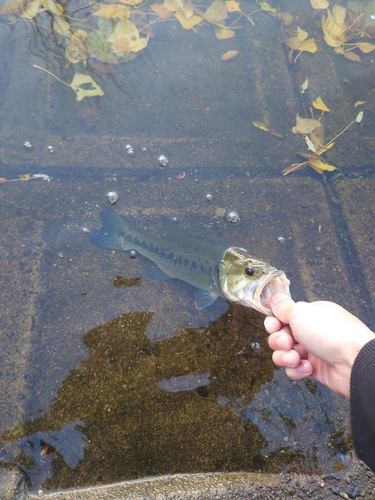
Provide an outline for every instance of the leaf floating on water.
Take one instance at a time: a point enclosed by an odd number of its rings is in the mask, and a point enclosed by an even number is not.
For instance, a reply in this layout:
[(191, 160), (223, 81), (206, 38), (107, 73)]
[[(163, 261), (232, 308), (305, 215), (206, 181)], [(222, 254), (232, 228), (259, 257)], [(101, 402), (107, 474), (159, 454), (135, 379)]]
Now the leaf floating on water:
[(228, 17), (227, 10), (225, 3), (221, 0), (214, 0), (214, 2), (209, 6), (204, 14), (204, 19), (210, 22), (219, 22), (224, 20)]
[(313, 9), (322, 10), (327, 9), (329, 6), (329, 2), (326, 0), (310, 0), (311, 5)]
[(203, 20), (201, 16), (193, 15), (187, 19), (184, 13), (180, 8), (176, 13), (175, 11), (175, 16), (178, 20), (183, 28), (187, 30), (191, 29), (198, 24)]
[(38, 14), (41, 2), (41, 0), (35, 0), (31, 2), (26, 4), (26, 5), (22, 10), (21, 17), (30, 20), (32, 19)]
[(214, 29), (214, 31), (216, 36), (219, 40), (232, 38), (236, 35), (235, 34), (234, 30), (231, 29), (226, 27), (216, 26), (215, 24)]
[[(41, 70), (47, 73), (64, 85), (71, 88), (77, 95), (76, 100), (79, 101), (83, 100), (85, 97), (100, 96), (104, 95), (104, 93), (101, 89), (95, 82), (91, 76), (78, 73), (75, 74), (73, 79), (70, 85), (65, 82), (49, 71), (41, 67), (34, 64), (33, 67)], [(87, 89), (80, 87), (84, 85), (91, 85), (92, 88)]]
[(366, 101), (356, 101), (354, 105), (354, 107), (357, 107), (366, 103)]
[(240, 5), (240, 3), (235, 0), (227, 0), (225, 3), (227, 10), (229, 13), (236, 12), (241, 12)]
[(330, 112), (330, 110), (324, 103), (320, 96), (319, 97), (315, 99), (312, 103), (315, 109), (321, 110), (326, 112)]
[(73, 64), (79, 63), (81, 61), (85, 61), (88, 59), (88, 55), (87, 36), (86, 32), (82, 30), (77, 30), (79, 31), (74, 32), (70, 38), (66, 40), (67, 46), (65, 53), (69, 61)]
[(113, 19), (117, 18), (122, 19), (126, 19), (130, 17), (130, 8), (121, 4), (108, 4), (100, 7), (100, 8), (91, 14), (95, 16), (101, 17), (107, 19)]
[(303, 41), (307, 39), (308, 37), (308, 33), (304, 30), (302, 30), (299, 26), (297, 29), (297, 38), (301, 41)]
[(223, 54), (221, 58), (224, 61), (229, 60), (237, 56), (238, 52), (237, 50), (232, 50)]
[(318, 120), (310, 118), (301, 118), (297, 113), (296, 120), (296, 124), (297, 125), (292, 128), (292, 132), (296, 134), (309, 134), (317, 128), (321, 126), (321, 124)]
[(266, 2), (257, 2), (260, 7), (263, 11), (271, 12), (272, 13), (277, 13), (277, 9), (272, 7)]
[[(96, 83), (91, 76), (82, 74), (80, 73), (76, 73), (70, 85), (70, 87), (77, 93), (76, 100), (81, 101), (86, 97), (104, 96), (104, 93), (100, 87)], [(88, 89), (81, 87), (84, 85), (91, 85), (92, 88)]]
[(153, 12), (155, 12), (158, 16), (159, 18), (164, 19), (171, 17), (172, 13), (172, 12), (165, 7), (165, 5), (155, 3), (151, 5), (150, 6)]

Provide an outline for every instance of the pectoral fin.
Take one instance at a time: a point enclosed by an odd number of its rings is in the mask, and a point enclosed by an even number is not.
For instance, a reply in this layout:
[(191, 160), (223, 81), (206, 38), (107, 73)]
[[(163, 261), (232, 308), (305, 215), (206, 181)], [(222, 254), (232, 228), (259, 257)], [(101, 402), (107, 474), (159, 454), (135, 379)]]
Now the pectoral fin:
[(211, 291), (203, 290), (198, 290), (195, 295), (195, 305), (198, 310), (201, 310), (213, 304), (217, 298), (219, 296)]

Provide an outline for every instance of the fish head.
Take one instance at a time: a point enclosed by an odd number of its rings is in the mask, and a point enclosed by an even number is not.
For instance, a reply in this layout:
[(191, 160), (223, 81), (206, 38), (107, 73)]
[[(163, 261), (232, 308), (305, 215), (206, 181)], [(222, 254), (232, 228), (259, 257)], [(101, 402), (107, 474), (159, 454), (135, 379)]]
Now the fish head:
[(253, 308), (262, 313), (268, 315), (273, 315), (270, 305), (270, 298), (274, 293), (281, 292), (290, 296), (289, 286), (290, 282), (287, 278), (284, 272), (277, 269), (261, 258), (250, 255), (245, 249), (235, 247), (231, 247), (225, 251), (223, 258), (218, 268), (218, 285), (223, 296), (228, 301), (241, 304), (245, 306)]

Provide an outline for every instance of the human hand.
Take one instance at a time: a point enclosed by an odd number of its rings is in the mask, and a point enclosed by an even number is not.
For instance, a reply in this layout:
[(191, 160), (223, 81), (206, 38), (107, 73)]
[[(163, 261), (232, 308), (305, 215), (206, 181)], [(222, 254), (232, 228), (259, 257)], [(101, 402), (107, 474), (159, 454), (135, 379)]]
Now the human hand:
[(375, 338), (375, 334), (363, 323), (350, 313), (335, 303), (322, 301), (309, 303), (301, 302), (296, 303), (286, 295), (278, 293), (271, 297), (270, 303), (274, 317), (269, 316), (265, 318), (265, 327), (269, 335), (269, 345), (274, 351), (272, 358), (276, 366), (285, 367), (286, 375), (293, 380), (297, 380), (307, 377), (313, 378), (327, 386), (336, 393), (349, 397), (350, 393), (350, 378), (352, 366), (359, 351), (367, 342)]

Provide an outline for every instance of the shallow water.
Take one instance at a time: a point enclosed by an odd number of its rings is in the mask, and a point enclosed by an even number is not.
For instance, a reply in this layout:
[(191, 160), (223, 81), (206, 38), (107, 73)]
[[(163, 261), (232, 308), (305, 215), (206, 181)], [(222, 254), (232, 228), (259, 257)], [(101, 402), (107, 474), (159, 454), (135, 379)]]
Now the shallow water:
[[(253, 16), (255, 27), (243, 17), (233, 39), (217, 40), (211, 24), (184, 31), (175, 19), (154, 23), (147, 48), (131, 61), (103, 66), (92, 57), (85, 63), (67, 65), (64, 37), (55, 33), (49, 13), (40, 13), (30, 22), (10, 13), (0, 19), (0, 73), (1, 177), (9, 180), (25, 174), (49, 176), (21, 182), (3, 182), (0, 191), (2, 269), (1, 278), (1, 463), (15, 466), (25, 475), (25, 489), (42, 490), (97, 484), (178, 472), (234, 471), (295, 472), (336, 471), (350, 467), (352, 454), (346, 402), (313, 381), (290, 382), (272, 363), (261, 313), (220, 300), (204, 311), (194, 309), (194, 287), (180, 281), (150, 281), (145, 278), (146, 259), (99, 249), (89, 243), (88, 236), (100, 226), (100, 209), (109, 205), (107, 194), (114, 191), (119, 195), (113, 208), (142, 228), (158, 227), (160, 216), (166, 215), (189, 233), (232, 246), (242, 246), (288, 273), (293, 298), (334, 300), (349, 308), (370, 325), (375, 325), (371, 304), (373, 291), (364, 282), (365, 272), (352, 230), (336, 197), (344, 204), (346, 195), (334, 186), (359, 176), (371, 179), (371, 96), (372, 55), (364, 55), (362, 66), (331, 53), (320, 41), (318, 54), (301, 54), (298, 67), (311, 66), (311, 99), (321, 95), (336, 110), (326, 118), (327, 136), (332, 137), (357, 116), (354, 101), (368, 98), (369, 117), (364, 129), (357, 123), (328, 159), (341, 167), (346, 176), (330, 184), (310, 168), (283, 178), (280, 170), (296, 160), (295, 152), (307, 149), (302, 139), (291, 132), (303, 97), (293, 84), (293, 71), (278, 39), (284, 35), (279, 20), (261, 11)], [(74, 91), (32, 65), (46, 68), (66, 83), (78, 72), (90, 75), (105, 93), (76, 102)], [(319, 14), (311, 9), (296, 10), (295, 2), (275, 2), (276, 7), (291, 12), (311, 35), (319, 37)], [(285, 137), (278, 137), (253, 127), (252, 121), (264, 121)], [(83, 24), (87, 5), (71, 2), (65, 9), (77, 12)], [(231, 49), (240, 51), (234, 59), (223, 61), (221, 55)], [(139, 23), (154, 19), (144, 5)], [(238, 212), (239, 224), (227, 223), (230, 211)], [(95, 29), (97, 21), (90, 15), (84, 29)], [(164, 168), (157, 160), (163, 153), (169, 160)], [(246, 12), (258, 9), (256, 4), (248, 4)]]

